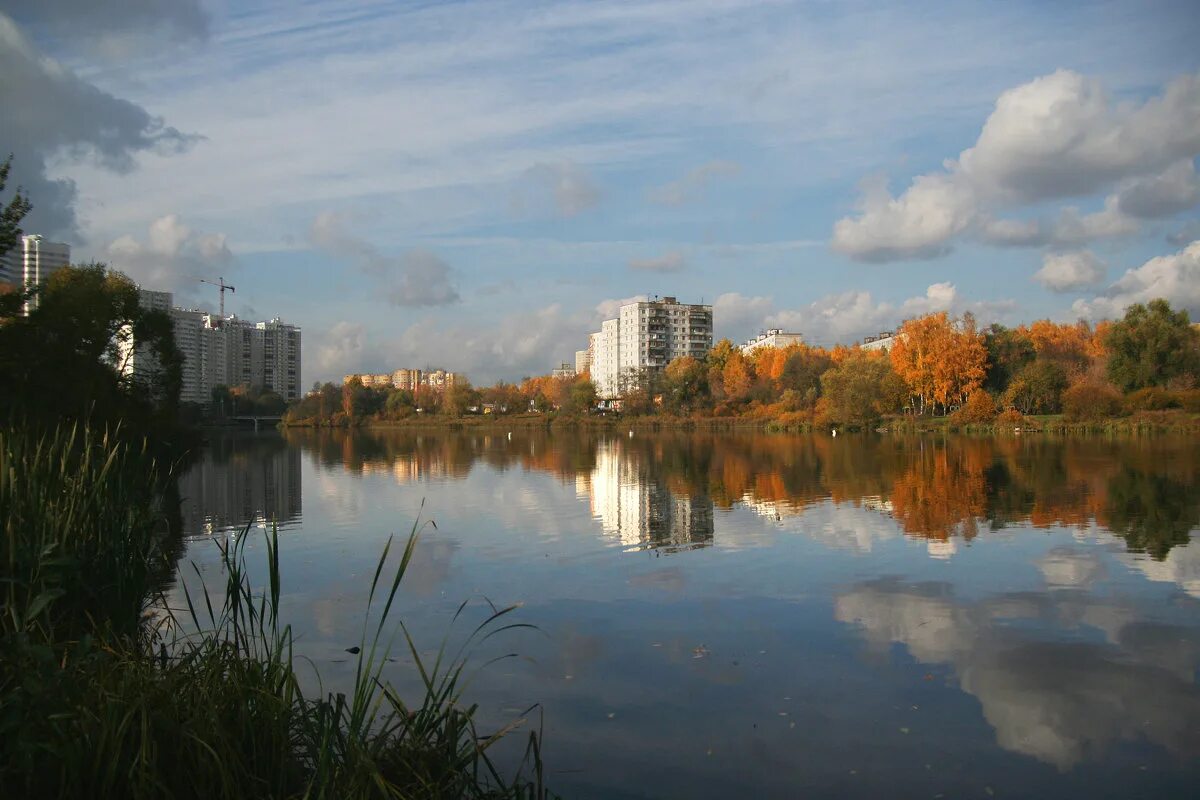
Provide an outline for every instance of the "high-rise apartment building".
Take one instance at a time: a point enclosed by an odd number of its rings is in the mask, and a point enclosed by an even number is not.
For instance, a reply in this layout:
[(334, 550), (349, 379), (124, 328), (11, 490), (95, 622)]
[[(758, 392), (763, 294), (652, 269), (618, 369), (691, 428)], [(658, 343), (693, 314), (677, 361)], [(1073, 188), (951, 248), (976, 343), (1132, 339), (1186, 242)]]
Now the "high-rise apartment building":
[[(301, 328), (274, 319), (268, 322), (248, 322), (231, 315), (224, 318), (207, 312), (172, 307), (171, 293), (140, 290), (140, 301), (143, 307), (165, 311), (171, 316), (176, 345), (183, 357), (181, 401), (205, 405), (211, 402), (212, 389), (218, 385), (260, 387), (290, 401), (301, 397)], [(151, 355), (135, 346), (125, 363), (125, 369), (132, 372), (151, 371), (156, 367)]]
[(713, 346), (713, 322), (711, 305), (679, 303), (675, 297), (668, 296), (658, 299), (629, 303), (620, 307), (617, 319), (603, 321), (600, 333), (593, 338), (591, 375), (601, 399), (616, 399), (648, 371), (660, 371), (674, 358), (686, 356), (702, 359)]
[[(16, 246), (0, 257), (0, 279), (24, 289), (42, 284), (56, 271), (70, 263), (70, 246), (64, 243), (50, 242), (40, 235), (23, 235)], [(37, 304), (36, 298), (25, 304), (25, 313), (29, 313)]]

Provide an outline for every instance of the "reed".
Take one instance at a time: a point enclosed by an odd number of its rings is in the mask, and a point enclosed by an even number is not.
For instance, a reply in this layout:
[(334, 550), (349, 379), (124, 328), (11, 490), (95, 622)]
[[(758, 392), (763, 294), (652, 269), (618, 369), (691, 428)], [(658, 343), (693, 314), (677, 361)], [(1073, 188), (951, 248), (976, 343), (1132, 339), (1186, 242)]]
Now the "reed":
[[(245, 560), (249, 526), (220, 550), (225, 585), (184, 591), (185, 608), (168, 608), (159, 577), (172, 550), (161, 527), (163, 510), (154, 506), (159, 475), (144, 452), (110, 436), (76, 428), (41, 437), (13, 430), (0, 434), (0, 516), (4, 521), (4, 604), (0, 643), (0, 780), (12, 797), (215, 798), (355, 798), (545, 797), (539, 733), (529, 731), (522, 761), (506, 777), (491, 757), (494, 744), (527, 721), (522, 718), (485, 737), (475, 728), (476, 707), (464, 701), (474, 648), (492, 636), (527, 625), (508, 622), (512, 608), (493, 608), (453, 652), (445, 639), (433, 659), (423, 659), (403, 620), (395, 619), (395, 601), (420, 535), (415, 523), (401, 549), (389, 538), (370, 584), (352, 688), (307, 697), (297, 676), (292, 629), (281, 621), (279, 541), (275, 530), (265, 533), (265, 585), (254, 586)], [(388, 682), (384, 673), (394, 646), (408, 650), (424, 689), (411, 704)]]

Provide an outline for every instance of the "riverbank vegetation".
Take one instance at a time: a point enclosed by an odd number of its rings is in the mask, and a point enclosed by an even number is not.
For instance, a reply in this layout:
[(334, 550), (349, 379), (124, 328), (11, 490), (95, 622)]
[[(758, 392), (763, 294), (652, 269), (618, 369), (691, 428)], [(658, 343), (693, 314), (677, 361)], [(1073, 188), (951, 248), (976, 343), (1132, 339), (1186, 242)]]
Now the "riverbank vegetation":
[[(169, 608), (162, 592), (172, 578), (182, 541), (169, 523), (179, 504), (167, 491), (171, 477), (155, 465), (148, 450), (81, 426), (42, 435), (26, 429), (0, 431), (0, 578), (5, 606), (0, 622), (0, 781), (14, 797), (227, 798), (258, 797), (542, 797), (537, 736), (529, 735), (524, 772), (505, 780), (488, 752), (506, 731), (477, 731), (473, 709), (461, 697), (466, 658), (439, 651), (435, 660), (423, 660), (395, 614), (395, 597), (416, 546), (416, 528), (399, 554), (384, 550), (371, 583), (363, 588), (373, 615), (354, 648), (356, 667), (351, 691), (306, 695), (296, 672), (291, 629), (280, 619), (279, 541), (266, 538), (266, 581), (255, 583), (245, 561), (249, 527), (222, 549), (223, 583), (185, 597), (184, 608)], [(422, 696), (403, 699), (386, 679), (391, 631), (397, 628), (425, 686)], [(501, 628), (507, 609), (491, 612), (465, 646)]]
[(676, 358), (663, 369), (629, 376), (618, 410), (598, 408), (596, 387), (587, 374), (569, 378), (539, 377), (478, 389), (463, 381), (442, 392), (364, 386), (358, 382), (319, 385), (285, 414), (286, 425), (321, 426), (392, 423), (446, 424), (479, 417), (520, 419), (532, 414), (543, 423), (624, 420), (709, 424), (725, 420), (781, 428), (899, 426), (920, 429), (931, 426), (1037, 430), (1114, 429), (1200, 430), (1200, 330), (1162, 299), (1133, 306), (1117, 322), (1060, 324), (1043, 320), (1011, 329), (997, 324), (980, 331), (970, 314), (955, 319), (943, 311), (906, 321), (887, 348), (872, 350), (843, 346), (827, 349), (798, 344), (785, 348), (760, 348), (747, 353), (723, 339), (702, 359)]

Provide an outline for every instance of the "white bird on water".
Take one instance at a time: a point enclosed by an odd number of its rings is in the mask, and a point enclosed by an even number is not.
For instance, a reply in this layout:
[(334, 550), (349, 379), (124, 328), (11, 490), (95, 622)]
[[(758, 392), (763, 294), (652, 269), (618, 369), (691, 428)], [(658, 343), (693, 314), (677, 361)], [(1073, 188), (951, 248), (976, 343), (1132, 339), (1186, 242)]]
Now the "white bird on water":
[(629, 438), (633, 438), (633, 431), (631, 430), (629, 430), (628, 434)]
[(831, 429), (831, 433), (834, 438), (836, 438), (837, 434), (837, 429)]

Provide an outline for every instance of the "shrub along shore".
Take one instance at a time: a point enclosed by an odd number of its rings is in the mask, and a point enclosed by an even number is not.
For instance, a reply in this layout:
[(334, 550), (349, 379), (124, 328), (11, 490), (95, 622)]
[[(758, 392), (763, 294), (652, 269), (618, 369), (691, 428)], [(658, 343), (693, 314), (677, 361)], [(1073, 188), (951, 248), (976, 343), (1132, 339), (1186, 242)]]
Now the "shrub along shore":
[[(460, 695), (466, 661), (440, 652), (434, 663), (423, 662), (402, 623), (390, 612), (418, 539), (416, 526), (398, 554), (388, 542), (366, 594), (379, 619), (357, 641), (355, 683), (348, 693), (306, 696), (296, 674), (291, 630), (279, 617), (281, 583), (278, 540), (266, 535), (267, 585), (255, 586), (247, 571), (245, 546), (254, 537), (249, 527), (222, 548), (223, 584), (186, 597), (185, 608), (170, 608), (164, 598), (183, 544), (177, 527), (166, 523), (178, 513), (169, 470), (159, 469), (145, 448), (80, 426), (42, 434), (12, 426), (0, 430), (0, 579), (4, 610), (0, 618), (0, 782), (9, 796), (37, 798), (356, 798), (543, 797), (538, 736), (529, 733), (524, 761), (514, 776), (503, 777), (487, 752), (509, 729), (481, 735)], [(425, 692), (410, 702), (397, 694), (383, 674), (393, 629), (419, 669)], [(493, 613), (460, 651), (498, 627), (506, 609)]]

